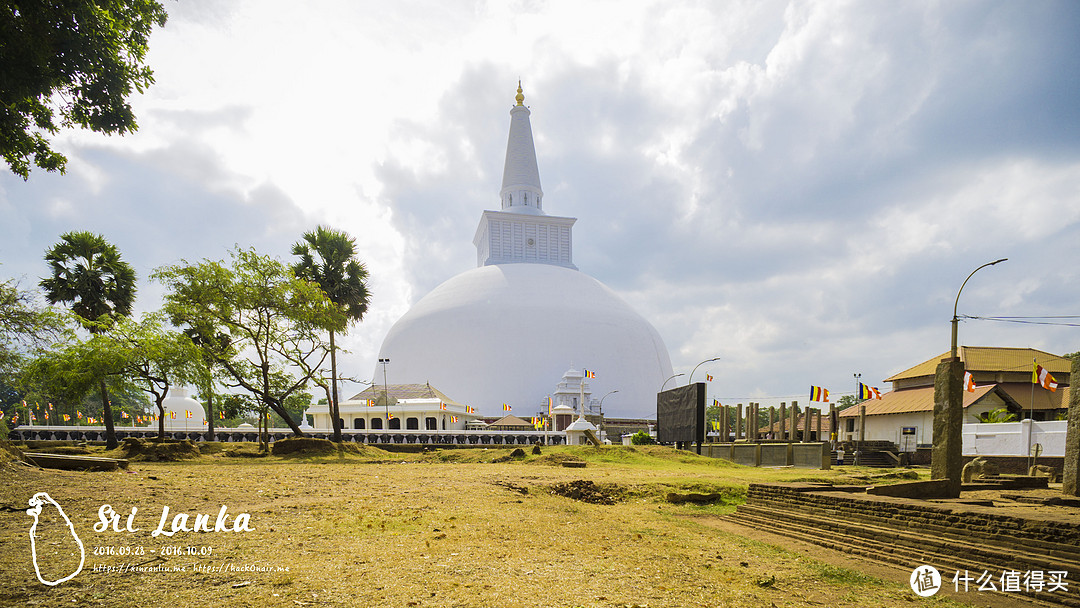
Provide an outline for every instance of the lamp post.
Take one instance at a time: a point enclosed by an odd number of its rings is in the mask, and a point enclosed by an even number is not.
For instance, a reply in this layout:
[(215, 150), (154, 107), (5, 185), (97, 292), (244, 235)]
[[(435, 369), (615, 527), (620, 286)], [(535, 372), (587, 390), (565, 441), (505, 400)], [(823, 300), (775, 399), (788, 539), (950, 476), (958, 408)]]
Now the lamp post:
[(693, 369), (688, 380), (688, 386), (692, 384), (692, 380), (693, 374), (697, 368), (706, 363), (716, 361), (720, 359), (720, 357), (713, 357), (715, 358), (708, 359), (696, 365)]
[(389, 431), (389, 416), (388, 407), (389, 401), (386, 366), (390, 363), (390, 358), (379, 358), (377, 362), (383, 366), (384, 376), (384, 406), (386, 414), (386, 421), (383, 429)]
[(603, 425), (604, 419), (603, 415), (602, 406), (604, 400), (608, 396), (614, 393), (618, 393), (620, 391), (616, 389), (609, 392), (602, 397), (599, 403), (600, 419), (600, 425), (599, 432), (601, 438), (603, 435)]
[(941, 361), (938, 365), (935, 374), (933, 422), (933, 438), (931, 460), (931, 480), (946, 480), (945, 497), (956, 498), (960, 496), (962, 482), (961, 478), (963, 463), (962, 453), (963, 393), (962, 381), (964, 370), (958, 356), (957, 336), (958, 332), (958, 318), (957, 311), (960, 294), (968, 281), (978, 270), (1007, 260), (1003, 258), (980, 266), (967, 276), (957, 293), (951, 325), (951, 353), (949, 359)]
[(1007, 261), (1007, 257), (995, 261), (984, 264), (972, 271), (965, 280), (958, 291), (954, 305), (954, 313), (951, 322), (951, 352), (950, 356), (953, 360), (957, 357), (958, 345), (958, 317), (957, 312), (959, 297), (964, 287), (970, 278), (977, 272), (983, 268), (997, 264), (1001, 262)]
[(661, 391), (659, 392), (663, 392), (664, 388), (669, 381), (677, 377), (679, 377), (684, 375), (686, 374), (680, 373), (679, 374), (675, 374), (667, 378), (662, 385)]

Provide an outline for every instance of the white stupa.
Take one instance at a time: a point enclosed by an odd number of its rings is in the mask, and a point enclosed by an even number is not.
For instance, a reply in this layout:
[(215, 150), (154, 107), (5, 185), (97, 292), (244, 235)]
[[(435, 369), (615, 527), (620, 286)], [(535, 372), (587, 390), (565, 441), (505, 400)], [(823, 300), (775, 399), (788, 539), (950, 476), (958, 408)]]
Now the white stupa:
[[(184, 430), (199, 431), (207, 427), (207, 420), (203, 406), (191, 397), (188, 389), (180, 387), (172, 387), (162, 404), (165, 410), (164, 425), (166, 430), (175, 430), (180, 431)], [(152, 428), (157, 428), (158, 422), (151, 422), (148, 426)]]
[(570, 364), (595, 374), (590, 383), (594, 396), (618, 390), (604, 405), (607, 416), (644, 416), (655, 412), (655, 395), (672, 372), (668, 351), (657, 331), (608, 287), (577, 269), (572, 260), (572, 228), (576, 219), (545, 214), (528, 109), (519, 83), (516, 106), (512, 108), (499, 211), (484, 211), (473, 240), (477, 248), (478, 267), (451, 278), (426, 295), (395, 323), (383, 341), (378, 357), (391, 359), (386, 372), (394, 383), (430, 383), (454, 399), (488, 414), (501, 413), (504, 402), (525, 416), (540, 410)]

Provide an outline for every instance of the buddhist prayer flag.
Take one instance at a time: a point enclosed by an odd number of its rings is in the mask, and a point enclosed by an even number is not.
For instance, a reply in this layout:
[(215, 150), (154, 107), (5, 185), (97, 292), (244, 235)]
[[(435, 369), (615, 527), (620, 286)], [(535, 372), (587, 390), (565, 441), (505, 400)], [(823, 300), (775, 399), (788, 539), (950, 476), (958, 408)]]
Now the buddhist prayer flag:
[(52, 403), (50, 402), (48, 405), (48, 409), (50, 410), (54, 410), (54, 407)]
[[(866, 385), (860, 382), (859, 385), (858, 398), (863, 400), (868, 399), (882, 399), (878, 388)], [(827, 391), (825, 391), (827, 398)], [(828, 401), (826, 397), (825, 401)]]
[(192, 418), (193, 415), (191, 411), (187, 410), (185, 410), (185, 418), (189, 419)]
[(130, 417), (128, 413), (126, 412), (121, 412), (121, 418), (123, 419), (127, 419)]
[(170, 418), (174, 420), (176, 419), (176, 412), (174, 411), (170, 411), (169, 414)]
[(708, 374), (706, 375), (707, 381), (711, 382), (713, 379), (714, 378), (710, 375)]
[(476, 411), (474, 407), (470, 406), (466, 406), (466, 413), (476, 413)]
[(458, 417), (454, 415), (451, 415), (451, 421), (452, 423), (456, 423), (458, 421)]
[(810, 401), (829, 402), (828, 398), (829, 392), (827, 389), (821, 387), (815, 386), (811, 386), (810, 393)]
[(63, 421), (66, 422), (70, 421), (70, 416), (67, 414), (63, 414), (62, 417), (63, 417)]
[(971, 373), (965, 371), (964, 380), (964, 385), (965, 391), (970, 392), (975, 392), (976, 387)]
[(77, 411), (77, 417), (78, 419), (82, 419), (83, 417), (83, 413), (82, 415), (81, 411)]
[(1037, 364), (1035, 364), (1032, 378), (1032, 382), (1039, 385), (1052, 392), (1056, 392), (1057, 386), (1056, 379), (1044, 368)]
[(440, 410), (446, 411), (447, 409), (447, 405), (444, 403), (440, 402)]
[(512, 406), (509, 405), (504, 403), (503, 406), (503, 411), (507, 411), (508, 412), (512, 411)]
[(716, 399), (714, 398), (713, 402), (713, 406), (718, 407), (722, 406), (718, 399)]
[(595, 372), (589, 371), (591, 370), (585, 370), (584, 373), (586, 378), (594, 378), (596, 377)]
[(221, 420), (225, 420), (224, 412), (223, 411), (219, 411), (219, 417)]

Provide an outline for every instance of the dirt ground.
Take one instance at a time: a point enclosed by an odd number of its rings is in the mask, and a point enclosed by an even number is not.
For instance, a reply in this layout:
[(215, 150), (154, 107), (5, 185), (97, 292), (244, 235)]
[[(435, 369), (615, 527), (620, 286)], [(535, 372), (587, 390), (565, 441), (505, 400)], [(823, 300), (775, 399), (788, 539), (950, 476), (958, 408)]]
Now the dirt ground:
[[(0, 606), (359, 606), (758, 607), (961, 605), (947, 598), (920, 601), (908, 588), (905, 573), (813, 547), (760, 535), (721, 523), (750, 481), (807, 481), (808, 471), (747, 469), (656, 448), (636, 451), (612, 450), (597, 455), (551, 450), (542, 456), (512, 459), (508, 450), (474, 450), (418, 455), (235, 458), (219, 454), (177, 462), (133, 462), (126, 471), (88, 473), (37, 469), (21, 463), (0, 464)], [(87, 552), (81, 573), (53, 587), (40, 583), (35, 572), (32, 544), (44, 579), (58, 580), (77, 569), (79, 550), (54, 505), (45, 503), (31, 544), (28, 499), (44, 491), (63, 509)], [(175, 523), (191, 529), (203, 514), (212, 530), (225, 506), (224, 531), (170, 531)], [(668, 502), (668, 494), (705, 493), (718, 500), (708, 505)], [(116, 528), (94, 529), (106, 504), (118, 514)], [(559, 466), (563, 459), (587, 459), (584, 469)], [(842, 473), (810, 471), (814, 478), (842, 478)], [(153, 535), (167, 506), (163, 533)]]

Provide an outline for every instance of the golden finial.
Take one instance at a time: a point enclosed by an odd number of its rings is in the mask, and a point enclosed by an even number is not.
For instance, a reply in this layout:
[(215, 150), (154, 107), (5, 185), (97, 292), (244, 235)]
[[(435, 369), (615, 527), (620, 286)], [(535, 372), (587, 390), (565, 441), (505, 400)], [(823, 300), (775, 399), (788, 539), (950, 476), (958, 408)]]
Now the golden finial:
[(521, 86), (521, 82), (519, 78), (517, 93), (515, 98), (518, 106), (523, 106), (524, 97), (523, 92)]

